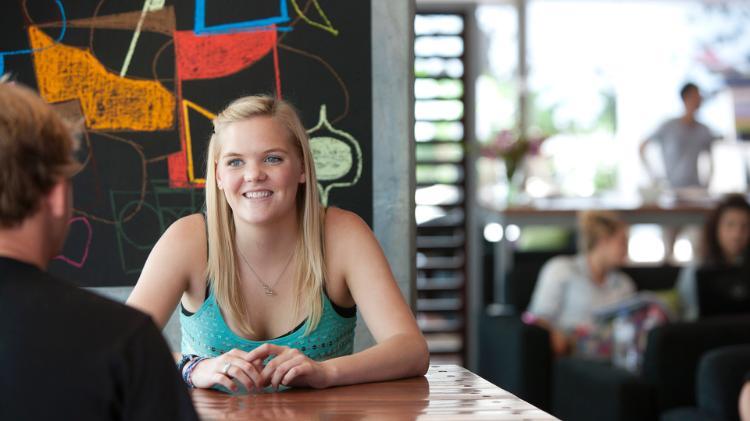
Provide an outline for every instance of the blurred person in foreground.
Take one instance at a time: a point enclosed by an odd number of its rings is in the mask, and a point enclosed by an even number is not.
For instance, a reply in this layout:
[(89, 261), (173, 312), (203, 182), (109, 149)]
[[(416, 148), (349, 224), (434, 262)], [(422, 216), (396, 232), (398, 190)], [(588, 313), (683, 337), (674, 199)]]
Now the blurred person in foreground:
[(15, 84), (0, 83), (0, 374), (0, 420), (49, 420), (193, 420), (197, 417), (162, 336), (148, 316), (127, 306), (107, 300), (49, 275), (46, 271), (49, 261), (58, 254), (64, 244), (72, 211), (72, 177), (81, 167), (73, 158), (74, 143), (67, 125), (33, 91)]

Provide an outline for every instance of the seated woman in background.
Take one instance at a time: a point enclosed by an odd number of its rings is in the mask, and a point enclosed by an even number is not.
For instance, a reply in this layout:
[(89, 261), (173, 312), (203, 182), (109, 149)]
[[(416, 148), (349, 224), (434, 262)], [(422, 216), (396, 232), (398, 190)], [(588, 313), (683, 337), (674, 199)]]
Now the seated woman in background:
[(683, 268), (678, 278), (677, 287), (680, 298), (682, 319), (689, 321), (697, 319), (699, 314), (696, 279), (696, 271), (699, 266), (714, 267), (724, 267), (739, 266), (747, 262), (750, 258), (750, 206), (744, 196), (739, 194), (732, 194), (725, 197), (711, 213), (704, 224), (700, 260), (695, 264)]
[[(313, 159), (307, 134), (295, 110), (286, 102), (266, 96), (254, 96), (237, 99), (214, 119), (214, 131), (208, 146), (205, 213), (183, 217), (170, 226), (153, 249), (127, 303), (150, 314), (158, 325), (164, 327), (177, 305), (181, 302), (182, 356), (179, 367), (186, 383), (192, 387), (250, 391), (282, 385), (322, 388), (338, 385), (387, 380), (425, 374), (428, 364), (427, 345), (395, 281), (380, 246), (366, 223), (353, 213), (335, 208), (324, 209), (320, 204)], [(357, 310), (361, 314), (377, 344), (360, 352), (352, 353)]]
[(576, 328), (594, 325), (593, 313), (598, 308), (611, 305), (634, 295), (636, 289), (634, 283), (630, 277), (618, 269), (625, 261), (627, 254), (627, 226), (615, 213), (607, 211), (586, 211), (579, 214), (579, 254), (575, 256), (558, 256), (548, 261), (542, 269), (527, 312), (524, 316), (526, 321), (535, 323), (549, 329), (552, 349), (557, 356), (569, 352)]

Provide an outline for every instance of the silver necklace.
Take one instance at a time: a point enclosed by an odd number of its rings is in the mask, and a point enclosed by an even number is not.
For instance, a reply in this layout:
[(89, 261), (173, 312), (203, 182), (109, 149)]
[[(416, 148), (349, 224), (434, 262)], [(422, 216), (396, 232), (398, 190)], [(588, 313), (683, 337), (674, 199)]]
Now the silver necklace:
[(238, 247), (237, 251), (247, 266), (252, 272), (255, 276), (257, 280), (263, 288), (265, 295), (270, 296), (275, 296), (277, 293), (273, 289), (279, 281), (281, 277), (286, 270), (294, 254), (294, 250), (290, 254), (288, 259), (284, 267), (277, 277), (273, 284), (271, 286), (262, 280), (262, 279), (250, 264), (242, 252), (241, 252)]

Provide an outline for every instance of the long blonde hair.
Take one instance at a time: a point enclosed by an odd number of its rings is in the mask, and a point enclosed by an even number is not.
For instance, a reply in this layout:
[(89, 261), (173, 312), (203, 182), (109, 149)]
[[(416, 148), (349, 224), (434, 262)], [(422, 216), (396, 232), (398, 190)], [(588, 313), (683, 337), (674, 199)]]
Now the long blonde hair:
[(305, 176), (304, 189), (298, 189), (296, 203), (299, 235), (295, 250), (296, 262), (293, 272), (295, 299), (294, 311), (295, 319), (299, 317), (301, 309), (306, 309), (308, 321), (305, 335), (315, 329), (322, 315), (322, 297), (325, 275), (323, 228), (324, 210), (319, 200), (314, 164), (307, 134), (294, 107), (285, 101), (268, 96), (259, 95), (239, 98), (231, 103), (213, 120), (214, 130), (208, 148), (206, 180), (206, 213), (209, 251), (206, 277), (211, 281), (211, 288), (221, 309), (237, 324), (239, 330), (246, 335), (252, 335), (254, 331), (248, 317), (246, 303), (241, 292), (238, 261), (235, 246), (235, 227), (231, 209), (223, 193), (218, 189), (216, 179), (216, 165), (221, 153), (223, 130), (230, 124), (260, 116), (270, 116), (288, 130), (291, 142), (302, 163)]

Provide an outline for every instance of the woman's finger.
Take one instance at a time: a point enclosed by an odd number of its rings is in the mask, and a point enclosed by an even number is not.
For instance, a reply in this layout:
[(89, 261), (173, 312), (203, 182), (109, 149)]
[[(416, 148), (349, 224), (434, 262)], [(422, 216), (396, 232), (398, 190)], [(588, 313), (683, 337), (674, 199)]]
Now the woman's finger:
[(311, 364), (300, 364), (289, 369), (281, 381), (281, 384), (285, 386), (291, 386), (295, 380), (302, 378), (311, 372)]
[(215, 385), (220, 385), (224, 387), (232, 392), (237, 392), (237, 386), (231, 378), (224, 374), (217, 372), (211, 376), (211, 382)]
[(241, 384), (247, 391), (251, 391), (255, 388), (255, 384), (253, 380), (238, 366), (233, 364), (227, 371), (227, 376), (235, 380)]
[[(242, 382), (243, 377), (242, 376), (251, 382), (251, 386), (259, 389), (262, 388), (263, 380), (259, 370), (252, 364), (242, 359), (238, 359), (231, 361), (232, 367), (228, 373)], [(243, 376), (233, 374), (235, 370), (239, 371)], [(249, 391), (251, 388), (243, 382), (243, 384)]]
[(235, 348), (234, 348), (222, 355), (229, 356), (244, 359), (247, 355), (248, 353), (242, 350)]
[(268, 357), (272, 355), (279, 355), (290, 348), (285, 346), (281, 346), (268, 343), (266, 343), (245, 354), (243, 358), (244, 360), (249, 361), (259, 360), (264, 361)]
[(264, 367), (264, 360), (260, 359), (256, 359), (250, 362), (254, 367), (255, 367), (259, 374), (263, 369)]
[(296, 355), (278, 365), (273, 372), (271, 379), (271, 385), (274, 389), (278, 389), (279, 384), (281, 384), (282, 380), (289, 370), (305, 362), (307, 358), (303, 355)]
[(267, 383), (271, 378), (278, 367), (282, 364), (298, 355), (298, 351), (293, 349), (288, 349), (283, 352), (277, 355), (267, 363), (261, 373), (262, 377)]

